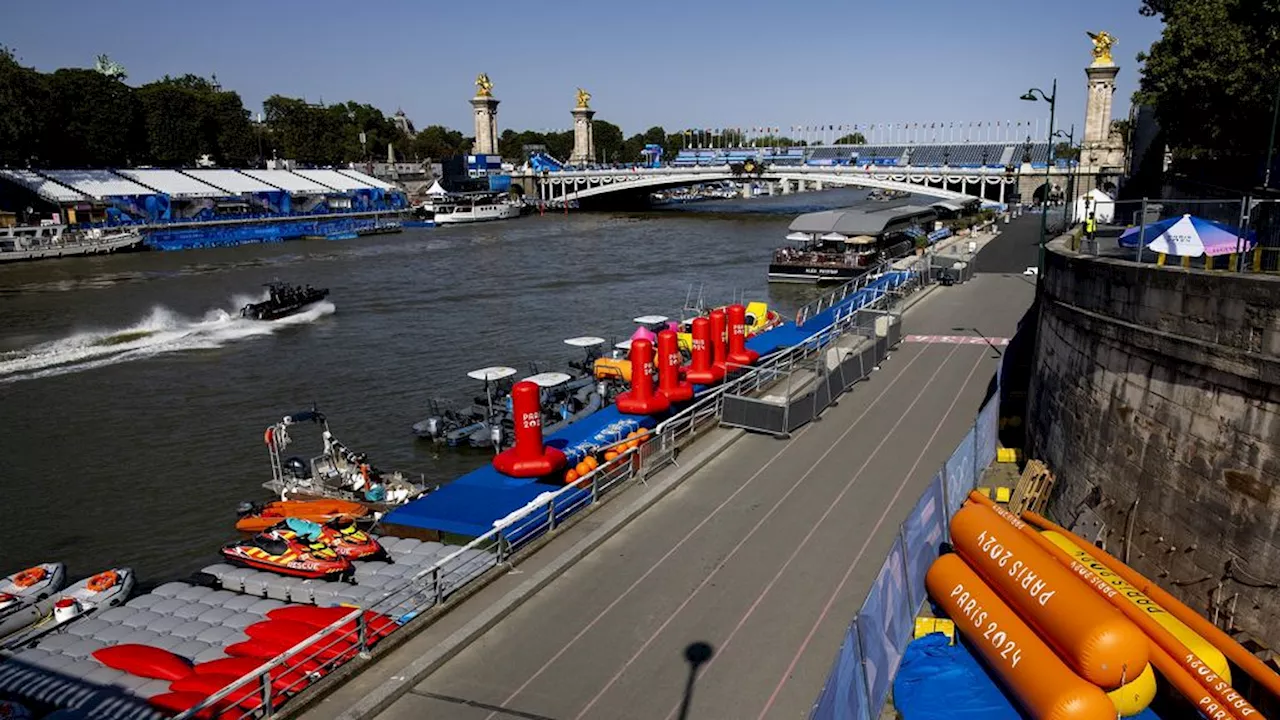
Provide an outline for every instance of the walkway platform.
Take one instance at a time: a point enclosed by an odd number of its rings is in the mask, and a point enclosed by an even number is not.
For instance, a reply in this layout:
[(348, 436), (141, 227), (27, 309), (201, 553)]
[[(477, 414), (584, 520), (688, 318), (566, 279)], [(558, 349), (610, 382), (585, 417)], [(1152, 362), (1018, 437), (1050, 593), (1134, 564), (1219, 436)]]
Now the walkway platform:
[[(851, 616), (866, 594), (899, 525), (937, 469), (971, 425), (1000, 361), (995, 349), (982, 343), (903, 343), (869, 379), (857, 385), (820, 419), (784, 441), (720, 429), (698, 446), (731, 445), (549, 583), (528, 601), (488, 623), (481, 637), (446, 660), (377, 715), (381, 718), (675, 718), (689, 672), (683, 653), (692, 642), (708, 643), (714, 652), (697, 677), (689, 718), (806, 717), (820, 691)], [(347, 711), (386, 691), (406, 667), (485, 615), (487, 608), (632, 505), (649, 489), (641, 485), (630, 489), (558, 536), (514, 573), (498, 580), (307, 711), (304, 718), (357, 717)], [(1011, 274), (978, 274), (971, 282), (934, 290), (903, 316), (905, 334), (952, 336), (975, 330), (988, 337), (1009, 337), (1034, 297), (1034, 278)], [(985, 249), (983, 255), (1027, 234), (1017, 221)], [(656, 486), (672, 468), (649, 479)]]

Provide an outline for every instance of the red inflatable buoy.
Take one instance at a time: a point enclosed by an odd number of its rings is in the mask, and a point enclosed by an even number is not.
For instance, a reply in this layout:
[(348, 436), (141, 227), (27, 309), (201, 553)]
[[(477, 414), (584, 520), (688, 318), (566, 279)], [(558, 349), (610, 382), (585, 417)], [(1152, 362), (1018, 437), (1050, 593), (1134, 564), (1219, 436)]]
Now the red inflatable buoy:
[(759, 359), (759, 353), (746, 348), (746, 307), (740, 304), (729, 305), (727, 312), (728, 326), (728, 346), (727, 361), (736, 366), (747, 366)]
[(653, 386), (653, 344), (644, 339), (637, 339), (632, 341), (630, 349), (630, 359), (632, 370), (631, 389), (620, 393), (614, 402), (620, 413), (636, 415), (651, 415), (664, 412), (670, 408), (670, 399), (661, 392), (655, 392)]
[(713, 364), (711, 345), (711, 321), (704, 317), (699, 317), (692, 320), (691, 336), (692, 334), (691, 364), (686, 368), (684, 373), (687, 380), (692, 383), (703, 385), (711, 385), (723, 379), (724, 371)]
[(522, 381), (515, 384), (511, 393), (515, 430), (515, 445), (494, 458), (493, 465), (499, 472), (513, 477), (530, 478), (543, 477), (554, 473), (563, 468), (568, 460), (560, 449), (544, 446), (542, 434), (542, 417), (540, 403), (540, 389), (534, 382)]
[[(244, 657), (226, 657), (194, 665), (193, 674), (175, 682), (185, 682), (199, 676), (206, 675), (220, 677), (229, 675), (238, 678), (253, 672), (265, 663), (264, 659)], [(300, 680), (305, 680), (305, 673), (286, 673), (284, 668), (278, 666), (270, 671), (273, 689), (278, 692), (294, 689), (301, 686)], [(178, 688), (171, 685), (171, 689), (178, 690)]]
[(140, 677), (167, 680), (177, 680), (192, 673), (192, 664), (188, 659), (161, 648), (138, 644), (123, 644), (98, 649), (92, 653), (93, 657), (108, 667)]
[(714, 309), (709, 315), (711, 323), (711, 334), (712, 364), (724, 374), (728, 374), (729, 370), (727, 362), (727, 323), (724, 309)]
[(692, 385), (680, 380), (680, 356), (678, 346), (678, 339), (675, 331), (668, 329), (658, 333), (658, 359), (659, 391), (672, 402), (685, 402), (693, 398), (694, 392)]
[[(147, 702), (157, 709), (174, 714), (179, 714), (187, 711), (204, 700), (208, 695), (194, 692), (170, 692), (149, 697)], [(215, 717), (216, 708), (208, 707), (197, 712), (195, 716), (201, 720), (211, 719)]]
[[(320, 607), (308, 605), (290, 605), (271, 610), (266, 615), (269, 619), (294, 621), (311, 625), (317, 630), (324, 628), (352, 614), (354, 608), (346, 607)], [(389, 616), (371, 611), (364, 611), (367, 636), (370, 641), (383, 637), (396, 629), (398, 625), (394, 619)], [(338, 631), (343, 634), (354, 633), (356, 628), (355, 620), (338, 627)]]

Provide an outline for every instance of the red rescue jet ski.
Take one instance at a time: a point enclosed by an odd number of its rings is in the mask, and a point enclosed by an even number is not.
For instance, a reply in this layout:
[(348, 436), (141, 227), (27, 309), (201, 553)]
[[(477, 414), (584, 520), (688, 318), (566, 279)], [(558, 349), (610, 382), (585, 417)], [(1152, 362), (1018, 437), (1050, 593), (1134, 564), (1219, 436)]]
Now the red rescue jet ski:
[(388, 559), (386, 551), (374, 537), (359, 529), (354, 521), (343, 519), (336, 519), (323, 525), (316, 523), (295, 521), (278, 525), (273, 530), (283, 536), (304, 544), (321, 545), (333, 551), (340, 557), (350, 561), (359, 560), (377, 560)]
[(305, 543), (293, 531), (273, 529), (245, 540), (229, 543), (223, 546), (221, 553), (231, 563), (275, 573), (310, 579), (340, 579), (351, 574), (352, 568), (350, 561), (323, 543)]

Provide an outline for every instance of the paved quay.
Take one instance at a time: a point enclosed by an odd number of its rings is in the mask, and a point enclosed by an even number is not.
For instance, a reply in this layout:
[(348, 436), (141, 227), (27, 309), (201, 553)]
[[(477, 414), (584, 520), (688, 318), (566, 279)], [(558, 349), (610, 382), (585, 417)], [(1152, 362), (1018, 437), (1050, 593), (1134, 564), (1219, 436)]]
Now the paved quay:
[[(682, 653), (691, 642), (706, 642), (715, 653), (697, 677), (689, 718), (805, 717), (821, 688), (853, 611), (861, 604), (899, 525), (931, 477), (970, 425), (999, 361), (992, 347), (965, 342), (903, 343), (876, 372), (788, 441), (716, 430), (707, 444), (733, 444), (583, 556), (511, 612), (492, 618), (479, 638), (448, 659), (378, 715), (383, 718), (675, 718), (689, 671)], [(646, 489), (639, 485), (610, 502), (519, 567), (521, 572), (503, 577), (307, 712), (305, 718), (332, 718), (385, 689), (409, 662), (473, 623), (485, 607), (540, 572), (590, 532), (604, 526)], [(935, 289), (904, 316), (904, 334), (951, 337), (977, 331), (990, 338), (1010, 337), (1034, 293), (1033, 277), (990, 272), (962, 285)], [(1009, 225), (981, 251), (975, 263), (980, 270), (991, 253), (1011, 271), (1034, 263), (1036, 225), (1023, 218)]]

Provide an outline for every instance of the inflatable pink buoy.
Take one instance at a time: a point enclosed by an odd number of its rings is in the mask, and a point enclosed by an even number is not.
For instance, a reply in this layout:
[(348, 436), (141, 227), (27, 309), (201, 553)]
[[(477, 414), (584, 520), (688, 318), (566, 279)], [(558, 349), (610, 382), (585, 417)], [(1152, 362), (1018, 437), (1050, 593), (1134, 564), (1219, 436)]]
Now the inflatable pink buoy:
[(527, 381), (515, 383), (511, 393), (515, 428), (515, 443), (513, 447), (497, 455), (492, 462), (494, 467), (500, 472), (511, 477), (530, 478), (547, 476), (563, 468), (568, 461), (561, 450), (544, 446), (541, 425), (540, 390), (537, 384)]
[(653, 345), (648, 339), (634, 339), (630, 346), (631, 378), (631, 389), (620, 393), (616, 398), (615, 403), (620, 413), (635, 415), (651, 415), (664, 412), (670, 408), (670, 399), (660, 391), (656, 392), (653, 387)]
[(689, 382), (702, 385), (711, 385), (723, 379), (724, 371), (713, 364), (711, 345), (711, 321), (704, 317), (698, 317), (692, 321), (691, 333), (692, 337), (692, 362), (684, 371), (685, 377)]
[(645, 327), (641, 326), (632, 334), (630, 339), (634, 342), (636, 340), (643, 339), (653, 343), (657, 341), (657, 336), (652, 331)]
[(672, 329), (662, 330), (658, 335), (658, 358), (659, 392), (666, 396), (671, 402), (685, 402), (693, 398), (694, 392), (692, 385), (680, 379), (680, 359), (677, 335)]

